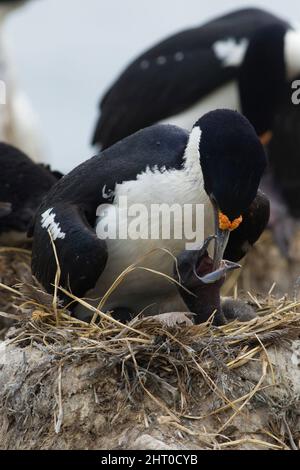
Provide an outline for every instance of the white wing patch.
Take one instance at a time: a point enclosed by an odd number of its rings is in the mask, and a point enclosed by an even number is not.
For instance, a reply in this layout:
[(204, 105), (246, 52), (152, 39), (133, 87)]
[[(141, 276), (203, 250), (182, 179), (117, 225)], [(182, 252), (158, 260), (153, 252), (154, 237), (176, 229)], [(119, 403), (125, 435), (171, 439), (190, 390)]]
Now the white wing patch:
[(212, 47), (214, 52), (218, 59), (222, 61), (223, 67), (227, 67), (231, 66), (236, 67), (240, 66), (244, 58), (249, 42), (246, 38), (238, 40), (234, 38), (226, 38), (228, 39), (221, 40), (214, 43)]
[(64, 239), (66, 234), (65, 233), (61, 231), (60, 224), (56, 222), (55, 221), (56, 214), (53, 212), (53, 208), (50, 208), (42, 214), (41, 219), (41, 226), (47, 230), (49, 230), (53, 240), (56, 240), (57, 238)]
[(107, 191), (106, 186), (106, 184), (105, 184), (102, 189), (102, 195), (103, 199), (110, 199), (114, 197), (114, 191), (109, 189)]

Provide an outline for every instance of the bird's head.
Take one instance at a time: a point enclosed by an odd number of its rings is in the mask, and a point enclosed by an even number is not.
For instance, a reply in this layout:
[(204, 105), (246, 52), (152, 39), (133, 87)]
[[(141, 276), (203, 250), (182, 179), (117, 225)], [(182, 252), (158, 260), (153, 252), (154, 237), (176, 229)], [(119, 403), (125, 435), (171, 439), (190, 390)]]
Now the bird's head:
[(214, 263), (214, 270), (219, 266), (231, 231), (235, 230), (242, 222), (242, 215), (249, 207), (256, 196), (260, 181), (266, 166), (266, 154), (253, 127), (246, 118), (237, 112), (228, 110), (216, 110), (206, 114), (198, 120), (194, 127), (200, 127), (201, 135), (199, 145), (200, 160), (203, 176), (204, 188), (212, 204), (215, 217), (215, 234), (217, 238), (215, 246)]

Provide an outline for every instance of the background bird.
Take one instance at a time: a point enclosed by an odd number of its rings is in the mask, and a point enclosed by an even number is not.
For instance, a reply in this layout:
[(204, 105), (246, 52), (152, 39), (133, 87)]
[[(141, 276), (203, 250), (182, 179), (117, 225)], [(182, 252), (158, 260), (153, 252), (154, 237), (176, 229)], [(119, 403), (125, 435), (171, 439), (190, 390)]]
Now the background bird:
[(103, 97), (100, 107), (100, 115), (93, 138), (93, 143), (106, 147), (141, 128), (159, 121), (166, 121), (189, 129), (200, 115), (217, 107), (227, 107), (241, 110), (252, 123), (260, 136), (271, 129), (275, 105), (282, 94), (285, 81), (300, 73), (300, 62), (297, 55), (300, 49), (300, 34), (285, 21), (265, 11), (258, 9), (244, 9), (222, 16), (199, 27), (181, 32), (161, 42), (144, 53), (128, 66)]
[[(224, 15), (199, 27), (190, 29), (171, 36), (145, 52), (130, 64), (113, 84), (101, 101), (100, 114), (93, 137), (93, 143), (104, 148), (141, 128), (157, 122), (168, 122), (184, 128), (190, 128), (197, 117), (217, 107), (223, 107), (239, 110), (247, 117), (254, 126), (264, 145), (268, 144), (275, 133), (275, 143), (269, 146), (269, 162), (267, 183), (262, 188), (271, 200), (271, 227), (275, 239), (284, 255), (288, 256), (289, 246), (292, 236), (292, 222), (290, 216), (293, 203), (287, 195), (286, 186), (300, 179), (288, 151), (288, 143), (282, 153), (280, 166), (276, 161), (276, 147), (284, 132), (278, 125), (278, 112), (283, 116), (291, 100), (291, 83), (300, 73), (300, 31), (284, 20), (266, 11), (259, 9), (243, 9)], [(288, 184), (286, 177), (288, 168), (293, 175)], [(279, 148), (284, 147), (288, 136), (286, 136)]]
[(49, 168), (41, 164), (34, 163), (31, 159), (18, 149), (8, 144), (0, 143), (0, 243), (10, 245), (26, 241), (27, 237), (26, 235), (31, 221), (44, 196), (47, 192), (62, 175), (57, 172), (51, 172)]
[[(204, 226), (200, 226), (206, 237), (215, 232), (214, 269), (218, 268), (228, 241), (230, 230), (242, 223), (241, 215), (247, 210), (256, 196), (260, 180), (266, 165), (265, 153), (252, 125), (239, 113), (228, 110), (217, 110), (207, 114), (197, 121), (190, 133), (176, 126), (156, 125), (144, 129), (110, 147), (73, 170), (55, 185), (46, 196), (37, 212), (33, 229), (34, 240), (33, 245), (32, 267), (33, 273), (48, 291), (52, 291), (57, 267), (49, 237), (54, 241), (61, 268), (60, 285), (70, 289), (74, 294), (91, 298), (101, 298), (116, 279), (129, 266), (138, 262), (152, 271), (136, 270), (130, 273), (105, 305), (106, 309), (127, 308), (137, 313), (147, 307), (156, 313), (178, 308), (178, 293), (173, 284), (165, 277), (154, 274), (153, 270), (172, 277), (174, 257), (183, 250), (187, 241), (186, 237), (176, 238), (171, 235), (168, 239), (145, 237), (143, 232), (139, 239), (99, 236), (99, 227), (103, 221), (110, 227), (129, 225), (131, 218), (121, 206), (121, 198), (125, 196), (129, 207), (137, 203), (147, 208), (146, 216), (139, 222), (142, 231), (150, 223), (156, 227), (162, 225), (158, 217), (151, 218), (151, 206), (155, 204), (180, 205), (193, 204), (192, 220), (195, 221), (195, 209), (197, 204), (204, 205)], [(182, 221), (179, 217), (175, 222), (175, 228), (180, 228), (182, 233)]]
[(0, 3), (0, 141), (9, 143), (16, 146), (26, 153), (29, 154), (34, 161), (43, 161), (43, 153), (41, 141), (39, 136), (38, 121), (37, 117), (30, 104), (25, 93), (21, 89), (18, 84), (15, 75), (15, 68), (12, 62), (9, 48), (6, 41), (5, 28), (5, 23), (9, 15), (16, 9), (26, 4), (28, 0), (19, 1), (17, 0), (1, 0)]
[(272, 201), (272, 209), (270, 221), (270, 225), (275, 239), (282, 253), (292, 260), (295, 253), (291, 252), (290, 242), (299, 224), (300, 214), (300, 106), (293, 103), (291, 97), (291, 86), (286, 86), (285, 98), (276, 113), (274, 118), (273, 137), (268, 146), (268, 153), (270, 157), (270, 169), (266, 174), (262, 181), (261, 187), (270, 197)]

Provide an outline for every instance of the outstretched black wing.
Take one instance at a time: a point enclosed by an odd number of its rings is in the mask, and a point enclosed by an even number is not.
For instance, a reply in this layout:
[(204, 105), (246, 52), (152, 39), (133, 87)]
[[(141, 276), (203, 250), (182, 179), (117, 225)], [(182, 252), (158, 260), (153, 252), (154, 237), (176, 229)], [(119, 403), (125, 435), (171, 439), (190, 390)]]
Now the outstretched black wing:
[(259, 9), (244, 9), (225, 15), (197, 28), (186, 30), (169, 38), (147, 51), (135, 60), (121, 75), (104, 96), (100, 107), (101, 113), (94, 133), (93, 144), (98, 144), (105, 148), (138, 130), (176, 114), (188, 108), (207, 94), (236, 77), (238, 67), (233, 65), (224, 65), (223, 60), (215, 54), (214, 45), (219, 41), (229, 41), (228, 48), (232, 44), (242, 45), (242, 41), (249, 40), (256, 30), (265, 25), (285, 22), (271, 14)]

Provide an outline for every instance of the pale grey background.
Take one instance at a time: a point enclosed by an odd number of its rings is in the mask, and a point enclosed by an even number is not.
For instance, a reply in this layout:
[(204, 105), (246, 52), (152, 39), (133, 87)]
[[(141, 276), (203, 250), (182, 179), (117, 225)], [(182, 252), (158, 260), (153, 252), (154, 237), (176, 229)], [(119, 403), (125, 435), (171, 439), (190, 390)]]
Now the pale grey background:
[(97, 113), (97, 105), (100, 97), (110, 83), (128, 62), (143, 50), (165, 36), (184, 28), (198, 24), (212, 17), (237, 7), (262, 6), (293, 20), (300, 21), (300, 0), (263, 0), (250, 2), (241, 0), (146, 0), (33, 0), (28, 5), (12, 14), (6, 25), (6, 31), (18, 72), (18, 78), (39, 115), (44, 145), (48, 161), (55, 167), (66, 171), (94, 154), (89, 144)]

